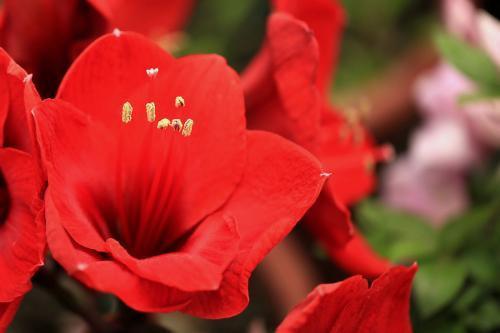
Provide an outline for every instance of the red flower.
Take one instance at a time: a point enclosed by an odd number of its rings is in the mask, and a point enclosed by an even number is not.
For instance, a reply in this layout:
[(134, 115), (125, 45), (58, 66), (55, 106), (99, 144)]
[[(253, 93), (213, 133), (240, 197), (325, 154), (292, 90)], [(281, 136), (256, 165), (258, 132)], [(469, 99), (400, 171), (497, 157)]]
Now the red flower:
[(52, 255), (72, 275), (90, 287), (116, 295), (133, 308), (143, 311), (167, 311), (180, 310), (200, 317), (219, 318), (238, 314), (248, 303), (247, 284), (251, 272), (272, 247), (287, 234), (315, 200), (323, 184), (319, 162), (303, 149), (274, 134), (245, 129), (243, 94), (236, 74), (217, 56), (190, 56), (176, 60), (153, 43), (135, 34), (123, 33), (120, 37), (108, 35), (95, 42), (76, 60), (63, 81), (56, 100), (46, 100), (34, 111), (38, 137), (47, 169), (49, 184), (46, 194), (47, 238)]
[(45, 247), (45, 231), (41, 213), (42, 203), (39, 197), (42, 185), (41, 174), (35, 159), (29, 153), (34, 152), (34, 144), (28, 112), (33, 104), (38, 101), (38, 96), (27, 74), (0, 48), (0, 286), (0, 332), (4, 331), (12, 318), (22, 297), (31, 287), (30, 279), (41, 264), (42, 266)]
[(3, 14), (0, 20), (0, 46), (6, 49), (18, 63), (22, 65), (27, 71), (34, 74), (34, 80), (43, 96), (53, 96), (62, 77), (72, 61), (87, 44), (104, 33), (116, 28), (137, 31), (158, 38), (182, 28), (194, 4), (194, 0), (116, 0), (112, 1), (98, 0), (67, 0), (63, 1), (47, 0), (5, 0)]
[(112, 26), (122, 29), (135, 31), (146, 35), (152, 38), (161, 38), (167, 34), (181, 30), (184, 26), (195, 4), (195, 0), (119, 0), (115, 1), (103, 0), (86, 0), (101, 12)]
[(15, 301), (8, 303), (0, 303), (0, 332), (5, 332), (7, 328), (14, 316), (17, 311), (18, 308), (21, 301), (21, 297)]
[[(262, 49), (244, 73), (243, 78), (249, 127), (273, 131), (286, 137), (305, 147), (320, 159), (326, 170), (333, 173), (321, 195), (304, 220), (305, 224), (340, 266), (346, 261), (336, 259), (344, 256), (343, 248), (354, 234), (347, 205), (351, 204), (368, 194), (374, 185), (373, 165), (379, 160), (386, 158), (389, 152), (386, 148), (378, 148), (364, 128), (354, 119), (349, 120), (328, 105), (327, 96), (328, 84), (332, 75), (332, 61), (337, 58), (339, 37), (343, 24), (343, 12), (338, 4), (329, 0), (293, 1), (275, 1), (277, 12), (269, 18), (266, 40)], [(352, 252), (348, 254), (371, 259), (370, 269), (365, 271), (362, 265), (355, 265), (361, 269), (353, 272), (371, 276), (379, 275), (389, 267), (389, 263), (375, 255), (366, 245), (361, 252)], [(286, 13), (290, 13), (307, 22), (300, 21)], [(312, 31), (305, 23), (312, 25)], [(352, 266), (342, 268), (349, 270)]]
[(345, 333), (411, 333), (412, 331), (409, 315), (409, 304), (412, 281), (418, 266), (414, 265), (410, 268), (402, 267), (394, 267), (379, 277), (369, 287), (367, 281), (360, 276), (355, 276), (338, 283), (321, 285), (308, 295), (306, 299), (294, 308), (288, 315), (277, 329), (277, 333), (291, 333), (295, 332), (306, 333), (340, 332)]

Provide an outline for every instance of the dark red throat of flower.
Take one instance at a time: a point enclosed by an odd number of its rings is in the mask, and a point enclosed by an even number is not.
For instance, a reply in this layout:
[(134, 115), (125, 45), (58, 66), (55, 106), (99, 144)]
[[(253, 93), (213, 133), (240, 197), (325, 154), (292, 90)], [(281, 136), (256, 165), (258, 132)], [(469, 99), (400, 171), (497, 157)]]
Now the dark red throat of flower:
[[(119, 239), (131, 254), (139, 258), (147, 257), (164, 253), (180, 235), (175, 235), (177, 222), (176, 205), (178, 198), (182, 195), (183, 165), (186, 159), (184, 146), (185, 138), (173, 128), (166, 129), (158, 128), (155, 123), (137, 122), (122, 125), (115, 176), (116, 180), (115, 198), (116, 208), (115, 220), (107, 222), (113, 237)], [(148, 129), (143, 130), (144, 126)]]

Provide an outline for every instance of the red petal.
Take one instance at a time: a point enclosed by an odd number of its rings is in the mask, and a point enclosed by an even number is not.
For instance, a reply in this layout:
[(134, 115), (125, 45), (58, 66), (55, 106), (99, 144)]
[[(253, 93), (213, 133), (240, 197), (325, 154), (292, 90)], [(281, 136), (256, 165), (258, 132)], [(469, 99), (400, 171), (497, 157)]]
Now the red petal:
[(66, 102), (54, 100), (44, 100), (34, 111), (35, 120), (38, 138), (49, 181), (46, 197), (51, 196), (60, 211), (61, 222), (76, 242), (88, 248), (100, 251), (105, 251), (104, 239), (110, 236), (105, 219), (110, 217), (105, 213), (112, 212), (115, 206), (113, 201), (115, 188), (114, 169), (116, 152), (111, 151), (114, 146), (110, 143), (110, 137), (103, 134), (104, 130)]
[(368, 287), (367, 281), (358, 276), (352, 277), (336, 284), (320, 285), (301, 303), (289, 314), (277, 329), (277, 333), (288, 333), (299, 332), (303, 333), (324, 332), (363, 333), (412, 333), (409, 315), (409, 305), (412, 281), (418, 266), (414, 265), (410, 268), (400, 267), (393, 268), (373, 282), (372, 287)]
[(325, 249), (338, 249), (343, 247), (351, 238), (353, 234), (353, 228), (350, 213), (347, 207), (336, 199), (332, 193), (325, 188), (321, 193), (318, 199), (308, 212), (304, 220), (305, 225), (307, 228)]
[(131, 306), (142, 311), (167, 311), (180, 310), (205, 317), (227, 317), (239, 312), (244, 308), (248, 300), (247, 287), (249, 275), (263, 256), (289, 232), (315, 199), (321, 189), (322, 179), (319, 166), (312, 156), (281, 138), (271, 134), (256, 132), (249, 136), (249, 164), (245, 178), (223, 211), (225, 215), (234, 217), (241, 236), (238, 256), (225, 273), (220, 290), (209, 292), (184, 292), (140, 277), (119, 263), (102, 259), (98, 253), (84, 249), (72, 241), (59, 223), (60, 218), (52, 215), (57, 213), (50, 196), (46, 199), (47, 211), (48, 242), (55, 259), (59, 261), (69, 272), (86, 284), (98, 290), (114, 293)]
[(24, 152), (9, 148), (0, 150), (0, 169), (7, 186), (9, 198), (8, 214), (5, 221), (0, 221), (0, 283), (2, 287), (0, 291), (0, 302), (10, 302), (22, 295), (31, 288), (30, 280), (35, 272), (43, 263), (45, 242), (43, 217), (40, 213), (42, 206), (39, 196), (41, 185), (38, 170), (32, 158)]
[[(241, 311), (247, 302), (247, 284), (250, 273), (267, 252), (289, 232), (311, 204), (317, 196), (322, 184), (321, 170), (316, 160), (300, 148), (274, 135), (263, 133), (252, 133), (250, 137), (249, 160), (247, 175), (231, 198), (224, 212), (229, 216), (233, 216), (241, 233), (242, 241), (238, 258), (224, 275), (223, 285), (219, 291), (215, 292), (196, 293), (187, 311), (208, 317), (227, 316)], [(65, 219), (54, 215), (56, 211), (67, 213), (57, 207), (47, 211), (49, 234), (49, 245), (54, 256), (66, 269), (87, 284), (99, 290), (115, 293), (129, 305), (143, 311), (168, 311), (184, 306), (186, 301), (192, 297), (192, 293), (181, 293), (173, 289), (140, 277), (118, 263), (101, 259), (97, 253), (90, 250), (85, 250), (73, 243), (59, 223), (68, 223)], [(72, 140), (71, 132), (87, 141), (82, 125), (78, 129), (74, 113), (71, 109), (62, 110), (42, 108), (52, 104), (65, 106), (63, 102), (46, 101), (35, 114), (40, 134), (40, 141), (46, 154), (53, 152), (55, 156), (70, 157)], [(50, 184), (46, 195), (48, 208), (53, 206), (51, 199), (61, 195), (60, 200), (69, 198), (62, 191), (63, 183), (59, 186), (60, 194), (53, 190), (58, 177), (51, 177), (51, 171), (48, 167)], [(68, 148), (64, 154), (56, 154), (56, 150), (46, 144), (52, 142), (62, 141)], [(59, 117), (62, 125), (60, 131), (44, 123), (57, 125)], [(52, 163), (51, 167), (59, 163), (51, 157), (47, 159)], [(82, 227), (82, 223), (74, 223), (75, 228)], [(211, 305), (219, 302), (225, 303), (216, 307)], [(71, 234), (74, 238), (74, 230), (66, 229)], [(229, 292), (234, 294), (227, 297), (222, 295)], [(74, 167), (66, 170), (76, 171)], [(83, 150), (76, 150), (81, 155)], [(120, 285), (115, 281), (123, 281)], [(82, 229), (81, 236), (86, 232)]]
[(194, 0), (170, 0), (166, 1), (162, 0), (86, 0), (102, 12), (108, 19), (110, 25), (125, 30), (136, 31), (151, 37), (160, 37), (164, 34), (177, 31), (182, 29), (188, 18), (194, 5)]
[(0, 48), (0, 145), (16, 148), (30, 153), (34, 152), (34, 135), (30, 113), (32, 108), (40, 99), (31, 79), (27, 78), (27, 74), (21, 67), (16, 64), (4, 50)]
[(174, 288), (144, 279), (134, 273), (118, 262), (104, 259), (97, 253), (84, 248), (73, 242), (59, 222), (58, 213), (49, 195), (46, 199), (47, 215), (47, 238), (49, 247), (54, 258), (74, 277), (84, 283), (89, 287), (107, 293), (113, 293), (134, 309), (141, 311), (164, 312), (180, 310), (190, 301), (190, 293), (181, 292)]
[(303, 149), (273, 134), (255, 131), (249, 132), (248, 145), (249, 155), (246, 173), (240, 185), (223, 210), (226, 214), (235, 218), (241, 239), (239, 255), (225, 274), (221, 287), (218, 291), (197, 294), (183, 311), (200, 317), (211, 318), (219, 318), (232, 316), (242, 311), (248, 303), (248, 280), (251, 273), (268, 252), (288, 234), (318, 196), (323, 183), (323, 179), (318, 161)]
[(17, 311), (18, 308), (21, 302), (22, 298), (19, 298), (14, 301), (9, 303), (0, 303), (0, 333), (4, 333), (12, 320)]
[(53, 96), (60, 80), (73, 58), (76, 44), (85, 40), (90, 37), (94, 38), (104, 32), (103, 20), (94, 9), (83, 1), (77, 0), (58, 1), (52, 0), (5, 0), (4, 4), (5, 8), (5, 20), (0, 29), (0, 44), (11, 54), (14, 59), (31, 73), (34, 73), (34, 80), (43, 96)]
[(237, 254), (239, 238), (235, 226), (235, 222), (227, 217), (216, 215), (212, 215), (199, 225), (182, 246), (172, 252), (157, 256), (139, 260), (129, 255), (127, 251), (114, 239), (107, 239), (108, 250), (114, 258), (140, 277), (152, 281), (181, 290), (186, 291), (214, 290), (219, 288), (223, 273)]
[(268, 130), (278, 133), (302, 144), (309, 142), (317, 135), (321, 106), (321, 100), (314, 83), (318, 58), (317, 44), (312, 33), (304, 23), (284, 14), (273, 14), (270, 18), (268, 23), (266, 44), (243, 74), (243, 81), (246, 99), (249, 127)]
[(275, 0), (273, 1), (277, 11), (287, 13), (304, 22), (311, 28), (318, 43), (320, 59), (319, 63), (317, 80), (318, 88), (322, 95), (327, 96), (329, 84), (333, 76), (333, 71), (338, 58), (341, 35), (343, 30), (344, 22), (344, 12), (338, 0)]
[[(324, 143), (317, 140), (327, 141), (321, 137), (329, 135), (330, 128), (321, 124), (319, 119), (323, 105), (319, 97), (315, 82), (318, 60), (317, 45), (314, 36), (304, 23), (282, 13), (272, 15), (269, 21), (266, 45), (244, 74), (244, 82), (247, 105), (247, 118), (251, 127), (269, 130), (278, 133), (299, 143), (324, 159), (326, 170), (336, 173), (328, 183), (332, 190), (322, 195), (309, 214), (307, 226), (320, 240), (324, 245), (338, 248), (345, 244), (351, 236), (351, 229), (349, 213), (343, 200), (345, 192), (350, 191), (353, 186), (345, 186), (342, 182), (340, 189), (332, 185), (343, 181), (358, 184), (358, 178), (351, 178), (345, 171), (337, 174), (339, 163), (331, 163), (339, 158), (337, 147), (341, 142), (330, 140)], [(289, 3), (292, 9), (297, 5)], [(271, 75), (275, 80), (268, 80)], [(336, 134), (339, 128), (334, 128)], [(359, 187), (354, 187), (357, 192)]]
[(353, 129), (343, 118), (336, 114), (331, 110), (324, 111), (324, 121), (320, 133), (318, 152), (318, 156), (325, 165), (325, 169), (333, 173), (332, 177), (327, 183), (328, 188), (335, 196), (339, 200), (347, 205), (353, 204), (371, 192), (375, 186), (374, 165), (379, 160), (378, 151), (380, 149), (375, 146), (371, 137), (361, 125), (357, 123)]
[(343, 247), (326, 246), (326, 250), (334, 262), (343, 270), (351, 274), (360, 274), (366, 277), (373, 278), (377, 277), (391, 267), (392, 265), (389, 261), (379, 256), (370, 246), (358, 232), (355, 232), (351, 240)]
[[(119, 37), (108, 35), (98, 40), (87, 49), (71, 67), (60, 88), (59, 97), (71, 103), (109, 128), (112, 133), (122, 127), (120, 116), (122, 105), (127, 101), (131, 103), (136, 111), (133, 126), (144, 124), (142, 132), (149, 130), (145, 118), (145, 103), (155, 101), (158, 119), (165, 117), (170, 118), (193, 119), (195, 123), (191, 137), (176, 140), (175, 145), (180, 153), (178, 159), (184, 156), (185, 162), (182, 166), (183, 171), (176, 181), (180, 184), (190, 184), (183, 187), (183, 195), (179, 197), (176, 205), (183, 222), (174, 224), (179, 230), (172, 231), (172, 235), (178, 235), (209, 214), (225, 202), (241, 178), (245, 161), (245, 127), (243, 98), (237, 75), (228, 67), (222, 58), (215, 56), (191, 56), (176, 60), (150, 41), (136, 34), (124, 33)], [(183, 108), (174, 108), (175, 96), (183, 96), (187, 105)], [(145, 74), (147, 68), (159, 68), (157, 78), (152, 80)], [(163, 149), (161, 144), (153, 145), (158, 152)]]

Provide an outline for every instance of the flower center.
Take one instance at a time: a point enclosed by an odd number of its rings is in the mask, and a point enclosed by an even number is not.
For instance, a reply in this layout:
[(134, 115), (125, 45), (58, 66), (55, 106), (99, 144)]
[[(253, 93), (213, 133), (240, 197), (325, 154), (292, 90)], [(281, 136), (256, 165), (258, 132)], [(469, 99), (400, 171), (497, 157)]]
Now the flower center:
[(184, 145), (189, 143), (188, 137), (192, 134), (194, 123), (193, 119), (171, 119), (163, 117), (172, 111), (167, 104), (176, 109), (185, 108), (188, 101), (182, 96), (176, 96), (169, 104), (162, 103), (154, 99), (152, 86), (156, 84), (157, 76), (161, 75), (158, 68), (150, 68), (145, 71), (150, 80), (149, 91), (139, 106), (137, 100), (125, 100), (122, 105), (121, 114), (122, 123), (119, 141), (120, 143), (116, 177), (117, 181), (116, 196), (117, 210), (116, 219), (108, 223), (112, 234), (123, 243), (131, 254), (139, 258), (143, 258), (162, 253), (167, 247), (172, 245), (182, 234), (172, 221), (176, 219), (176, 201), (182, 194), (184, 184), (179, 179), (186, 159)]

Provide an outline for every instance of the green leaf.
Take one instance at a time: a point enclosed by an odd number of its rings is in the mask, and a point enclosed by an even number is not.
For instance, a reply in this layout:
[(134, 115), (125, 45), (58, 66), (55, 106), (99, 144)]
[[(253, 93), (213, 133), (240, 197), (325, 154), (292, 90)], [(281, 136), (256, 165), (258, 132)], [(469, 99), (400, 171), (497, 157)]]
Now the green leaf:
[(470, 182), (471, 196), (475, 203), (481, 203), (495, 201), (500, 201), (500, 155), (497, 153), (488, 164), (489, 165), (473, 172), (471, 176)]
[(469, 327), (473, 328), (480, 331), (486, 332), (490, 332), (494, 331), (500, 327), (500, 304), (495, 299), (491, 298), (483, 302), (475, 312), (471, 313), (465, 315), (465, 321)]
[(466, 278), (466, 270), (463, 264), (459, 261), (445, 260), (436, 260), (434, 261), (421, 263), (415, 279), (415, 292), (416, 300), (419, 311), (423, 318), (427, 318), (435, 314), (442, 309), (455, 298), (463, 286)]
[(453, 305), (454, 310), (462, 314), (469, 312), (471, 307), (482, 297), (484, 293), (482, 288), (476, 285), (472, 285), (465, 290), (456, 300)]
[(453, 219), (443, 227), (439, 234), (439, 247), (441, 252), (452, 253), (466, 247), (468, 242), (475, 238), (481, 237), (484, 233), (484, 227), (490, 220), (495, 209), (495, 205), (491, 204), (473, 208), (461, 216)]
[(379, 203), (373, 200), (366, 200), (357, 207), (356, 216), (359, 223), (363, 230), (364, 234), (375, 249), (384, 256), (394, 261), (413, 261), (418, 258), (422, 258), (433, 254), (437, 247), (437, 232), (428, 224), (422, 219), (413, 215), (390, 209)]
[(494, 256), (488, 252), (484, 251), (473, 251), (466, 254), (463, 261), (468, 271), (473, 279), (478, 283), (485, 287), (489, 288), (493, 288), (498, 282), (498, 277), (500, 274), (500, 270)]
[(435, 41), (442, 55), (454, 66), (460, 71), (474, 81), (486, 92), (496, 93), (500, 92), (500, 76), (498, 69), (489, 57), (481, 50), (468, 44), (453, 36), (439, 31), (435, 36)]

